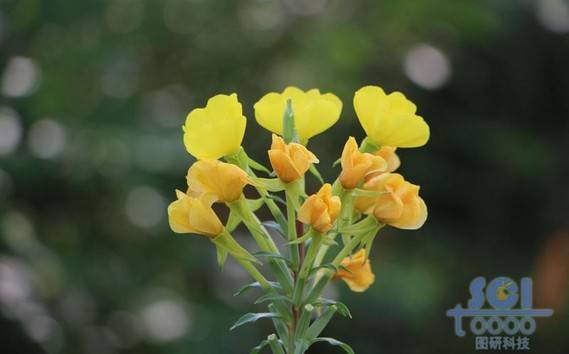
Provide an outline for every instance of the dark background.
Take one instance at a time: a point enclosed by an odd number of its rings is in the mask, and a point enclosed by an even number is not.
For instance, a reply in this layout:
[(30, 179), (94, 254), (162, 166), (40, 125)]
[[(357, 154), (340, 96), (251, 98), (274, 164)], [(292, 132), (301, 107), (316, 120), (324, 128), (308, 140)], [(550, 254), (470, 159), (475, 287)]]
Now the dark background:
[[(376, 282), (368, 292), (354, 295), (341, 283), (330, 292), (351, 307), (354, 319), (336, 318), (324, 334), (352, 344), (357, 353), (474, 353), (474, 337), (457, 338), (445, 310), (468, 300), (468, 284), (475, 276), (533, 276), (535, 305), (555, 309), (553, 318), (539, 319), (537, 332), (531, 339), (532, 353), (568, 353), (569, 224), (569, 2), (562, 0), (516, 1), (425, 0), (421, 1), (262, 0), (256, 1), (152, 0), (0, 0), (0, 352), (8, 354), (63, 353), (76, 354), (151, 353), (186, 354), (245, 353), (271, 332), (268, 321), (229, 332), (228, 327), (244, 312), (253, 311), (252, 295), (235, 298), (231, 295), (248, 277), (231, 263), (220, 273), (211, 244), (195, 236), (176, 236), (168, 227), (165, 209), (176, 189), (185, 187), (184, 176), (192, 160), (183, 147), (180, 128), (188, 112), (215, 94), (237, 92), (249, 122), (243, 145), (252, 156), (265, 163), (270, 136), (255, 123), (251, 105), (267, 92), (293, 85), (335, 93), (344, 101), (343, 117), (331, 130), (311, 140), (310, 147), (321, 159), (320, 169), (329, 181), (339, 172), (331, 166), (349, 135), (364, 138), (352, 108), (353, 91), (367, 84), (379, 84), (388, 91), (401, 90), (416, 103), (431, 128), (431, 139), (425, 148), (400, 150), (403, 175), (419, 185), (429, 208), (429, 221), (418, 231), (385, 230), (374, 247), (373, 260)], [(319, 343), (310, 353), (338, 352)]]

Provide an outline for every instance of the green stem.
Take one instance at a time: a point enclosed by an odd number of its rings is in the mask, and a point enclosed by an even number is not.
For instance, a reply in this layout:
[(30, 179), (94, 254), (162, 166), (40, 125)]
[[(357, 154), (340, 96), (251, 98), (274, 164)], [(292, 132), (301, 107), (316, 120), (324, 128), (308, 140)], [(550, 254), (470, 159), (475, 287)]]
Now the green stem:
[(265, 290), (273, 292), (274, 290), (270, 285), (266, 278), (262, 275), (252, 263), (246, 260), (240, 258), (236, 258), (236, 259), (254, 279), (258, 281), (259, 283)]
[(309, 326), (311, 317), (313, 312), (314, 308), (311, 304), (308, 304), (303, 307), (299, 322), (298, 323), (295, 335), (295, 341), (298, 342), (303, 338), (305, 333)]
[[(369, 233), (363, 233), (352, 238), (337, 255), (333, 261), (332, 260), (332, 265), (337, 268), (341, 264), (342, 260), (350, 254), (359, 244)], [(327, 270), (322, 276), (316, 283), (310, 292), (307, 298), (306, 302), (311, 303), (318, 299), (318, 298), (325, 287), (334, 275), (334, 271)], [(378, 225), (377, 229), (372, 232), (377, 232), (381, 226)]]
[[(288, 234), (288, 238), (289, 242), (293, 242), (297, 239), (296, 224), (296, 217), (295, 204), (291, 198), (295, 198), (286, 190), (286, 198)], [(289, 244), (290, 256), (293, 270), (298, 270), (299, 264), (299, 248), (298, 244)]]
[[(235, 212), (240, 216), (243, 222), (255, 239), (261, 250), (267, 252), (281, 255), (269, 233), (249, 207), (244, 197), (239, 200), (229, 204), (230, 209)], [(284, 260), (280, 259), (272, 259), (268, 261), (279, 282), (283, 287), (284, 291), (288, 294), (292, 293), (293, 287), (293, 279)]]
[(311, 271), (316, 257), (324, 236), (312, 230), (311, 229), (312, 236), (312, 240), (307, 253), (305, 257), (297, 278), (297, 282), (295, 286), (293, 298), (293, 304), (298, 307), (302, 304), (302, 300), (304, 292), (304, 288), (309, 276), (310, 272)]

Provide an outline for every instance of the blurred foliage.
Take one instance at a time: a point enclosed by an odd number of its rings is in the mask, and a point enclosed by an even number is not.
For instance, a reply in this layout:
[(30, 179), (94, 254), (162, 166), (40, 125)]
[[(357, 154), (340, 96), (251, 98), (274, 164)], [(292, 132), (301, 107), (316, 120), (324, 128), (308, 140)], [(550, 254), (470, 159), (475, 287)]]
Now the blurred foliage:
[[(180, 128), (188, 112), (214, 94), (237, 92), (249, 121), (244, 145), (254, 158), (265, 162), (270, 137), (253, 120), (252, 104), (265, 93), (292, 85), (336, 93), (345, 102), (342, 120), (326, 134), (311, 139), (311, 149), (320, 157), (322, 174), (331, 180), (339, 171), (330, 167), (348, 136), (364, 137), (350, 104), (354, 91), (365, 84), (379, 84), (389, 91), (400, 90), (413, 100), (431, 126), (432, 138), (426, 148), (401, 151), (403, 175), (420, 185), (431, 214), (425, 227), (414, 233), (387, 230), (373, 251), (376, 284), (365, 294), (351, 294), (340, 284), (332, 292), (351, 305), (354, 320), (338, 318), (326, 333), (349, 343), (360, 353), (407, 353), (474, 352), (473, 338), (457, 339), (445, 310), (466, 301), (469, 281), (479, 275), (535, 276), (536, 302), (557, 307), (553, 318), (540, 320), (531, 346), (541, 353), (567, 353), (569, 256), (549, 250), (552, 239), (567, 250), (569, 231), (569, 68), (569, 4), (563, 0), (517, 1), (426, 0), (422, 1), (262, 0), (220, 1), (192, 0), (46, 0), (0, 0), (0, 149), (0, 346), (5, 353), (244, 353), (266, 335), (269, 327), (255, 326), (228, 332), (229, 325), (250, 306), (250, 298), (232, 298), (232, 293), (247, 277), (229, 264), (219, 273), (211, 245), (196, 237), (175, 236), (168, 227), (164, 211), (176, 188), (182, 188), (191, 157), (184, 151)], [(325, 344), (315, 346), (312, 353), (325, 353)]]

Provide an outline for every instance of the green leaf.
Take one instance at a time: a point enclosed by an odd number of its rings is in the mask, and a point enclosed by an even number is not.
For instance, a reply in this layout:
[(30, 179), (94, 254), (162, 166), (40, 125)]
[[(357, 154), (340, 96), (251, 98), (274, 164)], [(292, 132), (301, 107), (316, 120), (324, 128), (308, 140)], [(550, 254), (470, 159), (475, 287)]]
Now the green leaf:
[(275, 318), (280, 317), (279, 315), (271, 312), (267, 312), (265, 313), (248, 313), (244, 315), (236, 321), (234, 325), (230, 328), (230, 332), (231, 331), (245, 324), (251, 323), (263, 318)]
[(295, 126), (294, 114), (292, 104), (292, 100), (288, 98), (285, 111), (283, 117), (283, 138), (286, 144), (292, 142), (299, 143), (299, 138)]
[(311, 341), (311, 345), (312, 344), (319, 342), (326, 342), (331, 345), (336, 346), (338, 346), (343, 349), (346, 353), (350, 354), (354, 354), (354, 352), (352, 348), (348, 345), (340, 341), (333, 338), (325, 337), (320, 337)]
[(311, 173), (313, 175), (318, 179), (321, 184), (324, 184), (324, 181), (321, 175), (318, 170), (314, 164), (311, 164), (309, 168), (309, 170)]
[(218, 264), (220, 268), (224, 268), (223, 267), (227, 259), (228, 252), (227, 251), (227, 250), (221, 247), (216, 247), (217, 257)]
[[(247, 284), (241, 287), (235, 292), (233, 296), (238, 296), (242, 294), (251, 289), (256, 288), (262, 289), (262, 287), (259, 282), (252, 282), (254, 283)], [(282, 290), (282, 289), (279, 283), (275, 282), (270, 282), (269, 280), (269, 285), (274, 289), (278, 290)]]
[(253, 253), (253, 255), (258, 258), (276, 259), (280, 259), (285, 261), (289, 266), (291, 263), (289, 259), (279, 254), (274, 253), (270, 252), (263, 251), (260, 251)]
[(307, 331), (304, 337), (305, 339), (310, 341), (318, 337), (327, 325), (333, 316), (338, 310), (338, 308), (335, 304), (330, 306), (328, 306), (324, 313), (314, 321)]
[(323, 269), (328, 269), (336, 273), (337, 269), (332, 263), (326, 263), (313, 268), (310, 270), (309, 275), (311, 275), (317, 272), (318, 270)]
[(266, 178), (254, 177), (250, 177), (253, 182), (253, 186), (259, 187), (272, 192), (276, 192), (283, 191), (285, 188), (285, 184), (278, 178)]
[(261, 350), (269, 344), (269, 341), (267, 340), (265, 340), (251, 350), (250, 354), (257, 354), (261, 352)]
[(235, 230), (241, 222), (241, 218), (236, 212), (232, 211), (230, 211), (228, 219), (226, 225), (226, 231), (231, 232)]
[(271, 294), (266, 294), (257, 299), (254, 303), (254, 304), (258, 304), (269, 301), (272, 302), (277, 301), (281, 301), (285, 302), (292, 303), (292, 302), (288, 297), (283, 295), (270, 293)]
[(351, 319), (352, 317), (351, 313), (349, 309), (344, 303), (337, 301), (329, 299), (320, 299), (314, 304), (330, 306), (330, 305), (334, 305), (338, 308), (338, 313), (343, 316)]
[(248, 157), (248, 164), (252, 169), (263, 172), (269, 174), (271, 174), (271, 171), (263, 165), (252, 159), (253, 158)]
[(247, 199), (247, 203), (251, 211), (255, 212), (256, 211), (261, 208), (264, 204), (264, 200), (263, 198), (260, 198), (256, 199)]
[(313, 233), (312, 230), (307, 231), (302, 237), (298, 238), (295, 240), (288, 243), (288, 244), (292, 245), (295, 244), (299, 244), (303, 243), (307, 241), (313, 237)]
[(269, 229), (277, 231), (278, 234), (284, 238), (287, 239), (287, 238), (286, 234), (282, 228), (281, 225), (274, 221), (270, 220), (266, 221), (264, 221), (263, 220), (262, 225)]
[(279, 196), (272, 194), (268, 193), (267, 196), (267, 197), (276, 201), (277, 202), (281, 203), (281, 204), (286, 206), (286, 201)]

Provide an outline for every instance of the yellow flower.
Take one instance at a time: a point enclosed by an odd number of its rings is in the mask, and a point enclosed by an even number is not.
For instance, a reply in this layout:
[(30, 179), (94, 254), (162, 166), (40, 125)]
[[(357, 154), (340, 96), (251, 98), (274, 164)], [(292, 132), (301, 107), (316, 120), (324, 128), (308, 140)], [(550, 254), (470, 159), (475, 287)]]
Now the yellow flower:
[(281, 93), (271, 92), (262, 97), (254, 106), (256, 119), (259, 124), (266, 129), (282, 136), (283, 132), (283, 116), (286, 108), (287, 100), (291, 98), (294, 115), (295, 128), (301, 141), (305, 142), (310, 138), (324, 131), (333, 125), (339, 118), (342, 108), (342, 103), (338, 97), (331, 93), (321, 94), (318, 89), (312, 89), (306, 92), (294, 87), (288, 87)]
[(383, 173), (393, 172), (398, 169), (401, 163), (400, 159), (396, 153), (397, 148), (388, 146), (382, 146), (379, 150), (374, 153), (374, 155), (382, 157), (386, 161), (387, 165), (385, 171), (381, 171), (369, 173), (365, 176), (365, 182)]
[(394, 92), (388, 95), (379, 87), (375, 86), (367, 86), (360, 89), (355, 93), (354, 100), (354, 107), (360, 122), (368, 137), (376, 144), (382, 146), (404, 147), (408, 148), (415, 147), (419, 147), (425, 145), (429, 138), (430, 133), (429, 127), (422, 117), (416, 115), (416, 106), (410, 101), (400, 92)]
[(190, 196), (176, 189), (177, 200), (171, 203), (168, 208), (169, 223), (172, 230), (177, 233), (191, 233), (203, 235), (209, 237), (215, 237), (221, 234), (224, 230), (223, 225), (211, 207), (211, 202), (206, 194), (196, 198)]
[(363, 292), (368, 289), (375, 280), (375, 276), (372, 271), (369, 259), (366, 260), (365, 249), (362, 249), (350, 257), (343, 258), (341, 265), (350, 271), (340, 268), (335, 275), (333, 279), (341, 279), (346, 282), (350, 289), (355, 292)]
[(339, 179), (343, 187), (347, 189), (352, 189), (356, 187), (364, 177), (371, 173), (377, 173), (384, 172), (387, 167), (387, 162), (382, 157), (373, 155), (368, 153), (363, 153), (358, 150), (358, 145), (353, 137), (350, 137), (344, 147), (341, 158), (342, 171), (339, 177)]
[(192, 110), (189, 114), (183, 127), (184, 135), (184, 143), (186, 148), (189, 153), (198, 159), (217, 159), (237, 152), (243, 139), (246, 125), (246, 119), (242, 113), (242, 105), (238, 102), (236, 93), (229, 95), (217, 95), (209, 99), (205, 108), (199, 108)]
[(274, 171), (283, 182), (287, 183), (295, 181), (302, 178), (312, 163), (317, 163), (319, 162), (315, 155), (302, 145), (301, 144), (293, 143), (286, 144), (282, 138), (274, 134), (273, 133), (271, 149), (268, 152), (269, 158)]
[(317, 231), (321, 233), (327, 232), (332, 226), (336, 219), (341, 208), (341, 199), (337, 196), (332, 196), (331, 192), (332, 188), (330, 184), (325, 183), (316, 194), (314, 194), (307, 198), (301, 207), (298, 212), (298, 220), (305, 224), (309, 224)]
[(375, 177), (364, 183), (364, 189), (379, 192), (378, 197), (358, 197), (355, 201), (355, 206), (360, 212), (373, 215), (381, 222), (402, 229), (418, 229), (423, 225), (427, 217), (427, 208), (425, 202), (419, 195), (419, 191), (420, 187), (407, 182), (400, 174), (390, 173), (386, 173)]
[(189, 194), (194, 195), (200, 195), (206, 193), (211, 194), (215, 196), (215, 200), (228, 203), (238, 200), (241, 196), (245, 185), (249, 183), (248, 174), (238, 167), (232, 164), (226, 163), (216, 160), (201, 160), (196, 162), (190, 167), (186, 178), (189, 188)]

